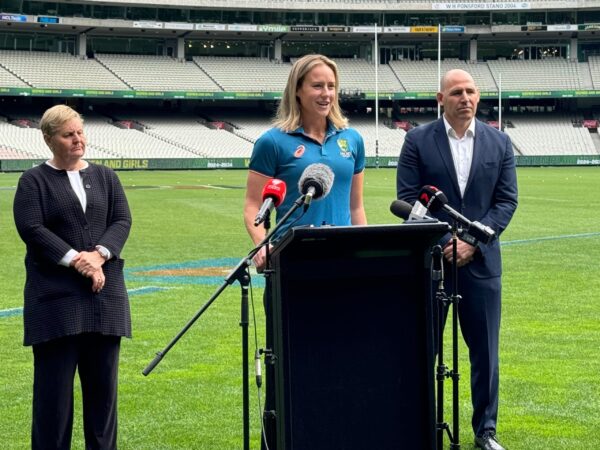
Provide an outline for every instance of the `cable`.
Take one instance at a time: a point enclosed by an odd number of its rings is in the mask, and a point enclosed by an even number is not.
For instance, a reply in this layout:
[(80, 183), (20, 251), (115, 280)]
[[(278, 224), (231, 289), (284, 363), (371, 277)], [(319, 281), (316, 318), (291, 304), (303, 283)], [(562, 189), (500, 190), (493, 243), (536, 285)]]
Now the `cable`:
[(297, 218), (292, 221), (288, 227), (288, 229), (291, 229), (305, 214), (307, 210), (307, 208), (303, 208), (305, 209), (302, 209), (301, 213)]
[[(262, 409), (262, 404), (261, 399), (262, 391), (261, 387), (262, 383), (257, 383), (258, 414), (259, 415), (261, 434), (261, 438), (264, 442), (265, 450), (269, 450), (268, 444), (266, 438), (265, 432), (265, 428), (264, 415)], [(258, 347), (258, 336), (257, 329), (256, 312), (254, 302), (253, 291), (252, 278), (250, 277), (249, 287), (250, 291), (250, 300), (252, 312), (252, 318), (254, 326), (255, 352), (255, 359), (256, 359), (257, 354), (260, 360), (260, 351)], [(245, 380), (246, 383), (249, 380)]]

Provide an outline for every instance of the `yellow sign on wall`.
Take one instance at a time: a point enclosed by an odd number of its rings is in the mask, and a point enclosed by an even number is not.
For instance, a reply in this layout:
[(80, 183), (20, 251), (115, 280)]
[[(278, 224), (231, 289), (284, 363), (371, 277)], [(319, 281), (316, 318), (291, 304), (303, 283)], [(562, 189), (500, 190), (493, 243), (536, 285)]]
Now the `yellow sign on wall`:
[(436, 26), (412, 26), (414, 27), (410, 27), (410, 32), (413, 33), (437, 33), (438, 31), (438, 27)]

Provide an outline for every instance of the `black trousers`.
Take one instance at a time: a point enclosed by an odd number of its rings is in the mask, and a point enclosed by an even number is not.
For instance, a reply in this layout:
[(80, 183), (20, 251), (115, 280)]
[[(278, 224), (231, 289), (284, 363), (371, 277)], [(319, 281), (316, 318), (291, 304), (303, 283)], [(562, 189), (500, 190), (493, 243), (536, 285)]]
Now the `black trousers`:
[(96, 449), (109, 450), (116, 449), (117, 427), (117, 395), (118, 363), (121, 337), (115, 336), (105, 336), (95, 333), (88, 333), (79, 335), (63, 337), (33, 346), (34, 366), (32, 435), (32, 450), (70, 449), (73, 420), (73, 386), (75, 371), (78, 370), (82, 391), (84, 435), (87, 450)]

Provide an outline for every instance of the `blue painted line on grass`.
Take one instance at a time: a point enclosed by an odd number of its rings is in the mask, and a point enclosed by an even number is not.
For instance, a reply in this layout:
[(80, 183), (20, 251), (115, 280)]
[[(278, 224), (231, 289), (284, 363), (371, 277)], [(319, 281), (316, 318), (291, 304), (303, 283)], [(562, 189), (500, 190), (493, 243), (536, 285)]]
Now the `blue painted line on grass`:
[(4, 318), (14, 316), (21, 315), (23, 310), (23, 308), (10, 308), (12, 309), (0, 310), (0, 318)]
[(215, 267), (229, 267), (233, 268), (240, 260), (235, 258), (214, 258), (212, 259), (206, 259), (175, 263), (147, 266), (143, 266), (132, 268), (126, 268), (125, 273), (129, 275), (135, 272), (170, 270)]
[(596, 237), (600, 236), (600, 232), (590, 232), (592, 233), (587, 233), (566, 235), (550, 236), (535, 238), (516, 240), (501, 242), (501, 246), (507, 246), (532, 243), (539, 242), (557, 240), (572, 239), (585, 238)]
[[(209, 285), (219, 285), (223, 283), (228, 273), (241, 261), (235, 258), (217, 258), (160, 265), (131, 268), (125, 270), (125, 274), (128, 281), (151, 282), (169, 285), (177, 284), (182, 285), (198, 284)], [(600, 232), (550, 236), (501, 242), (501, 246), (509, 246), (556, 240), (600, 237)], [(217, 270), (222, 269), (224, 273), (223, 276), (203, 276), (175, 275), (156, 275), (151, 272), (172, 271), (200, 268), (213, 268)], [(171, 289), (169, 287), (151, 286), (129, 289), (127, 293), (131, 296), (147, 294)], [(22, 315), (23, 308), (13, 308), (0, 311), (0, 318)], [(264, 276), (253, 276), (252, 282), (255, 287), (264, 287)]]
[(151, 293), (161, 291), (167, 290), (170, 289), (166, 287), (148, 286), (147, 287), (143, 287), (130, 289), (127, 290), (129, 296), (133, 296), (138, 295)]
[[(144, 287), (134, 288), (127, 291), (129, 296), (133, 296), (166, 290), (170, 289), (166, 287), (149, 286)], [(3, 318), (15, 316), (22, 315), (23, 310), (22, 306), (18, 308), (15, 308), (0, 310), (0, 318)]]
[[(212, 259), (206, 259), (150, 266), (145, 266), (125, 269), (125, 273), (127, 281), (134, 281), (142, 283), (171, 284), (190, 285), (218, 285), (222, 284), (231, 271), (240, 261), (240, 259), (234, 258), (214, 258)], [(251, 273), (253, 286), (260, 287), (264, 286), (264, 276), (255, 276)], [(200, 275), (194, 274), (193, 270), (209, 269), (215, 272), (220, 272), (219, 275), (212, 274)], [(162, 274), (159, 272), (172, 272)], [(192, 273), (185, 273), (189, 271)]]

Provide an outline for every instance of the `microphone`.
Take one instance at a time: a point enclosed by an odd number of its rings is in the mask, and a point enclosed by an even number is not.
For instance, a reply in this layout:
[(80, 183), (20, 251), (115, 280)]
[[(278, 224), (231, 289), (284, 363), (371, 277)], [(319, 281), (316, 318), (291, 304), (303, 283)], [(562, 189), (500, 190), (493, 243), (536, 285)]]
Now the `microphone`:
[(429, 216), (426, 215), (427, 211), (428, 213), (428, 209), (418, 201), (415, 201), (408, 218), (409, 221), (417, 220), (421, 220)]
[(492, 241), (495, 236), (495, 231), (490, 227), (475, 221), (471, 221), (448, 205), (448, 199), (444, 193), (434, 186), (427, 185), (422, 188), (419, 196), (419, 200), (430, 212), (436, 212), (442, 209), (453, 219), (461, 224), (464, 228), (461, 238), (472, 245), (476, 245), (477, 241), (488, 244)]
[(304, 203), (305, 207), (308, 207), (313, 199), (318, 199), (327, 196), (331, 189), (334, 179), (334, 174), (329, 166), (321, 163), (315, 163), (306, 167), (301, 176), (298, 183), (299, 191), (305, 196)]
[(277, 179), (270, 179), (263, 187), (262, 195), (263, 203), (257, 214), (254, 222), (254, 226), (257, 226), (265, 221), (269, 216), (272, 210), (280, 205), (284, 199), (286, 194), (286, 185), (284, 181)]
[[(390, 210), (392, 214), (407, 221), (436, 221), (438, 220), (430, 216), (426, 215), (427, 209), (418, 201), (413, 205), (403, 200), (394, 200), (390, 206)], [(416, 214), (415, 211), (419, 211)]]
[(393, 200), (390, 206), (391, 213), (398, 217), (403, 219), (408, 220), (412, 211), (412, 206), (407, 202), (403, 200)]

